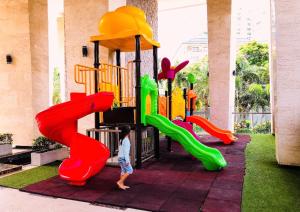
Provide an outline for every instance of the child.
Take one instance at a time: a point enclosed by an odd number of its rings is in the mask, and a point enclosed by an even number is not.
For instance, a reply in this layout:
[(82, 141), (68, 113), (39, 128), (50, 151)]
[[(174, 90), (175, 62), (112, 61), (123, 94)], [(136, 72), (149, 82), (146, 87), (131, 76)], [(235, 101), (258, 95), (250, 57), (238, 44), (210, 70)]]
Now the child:
[(128, 137), (128, 136), (130, 132), (130, 127), (128, 126), (122, 126), (124, 127), (120, 127), (121, 132), (119, 137), (120, 141), (118, 156), (118, 161), (121, 168), (121, 173), (120, 178), (117, 182), (118, 187), (121, 189), (125, 190), (131, 187), (124, 185), (125, 180), (127, 179), (129, 175), (133, 173), (133, 169), (130, 163), (129, 152), (130, 154), (130, 141)]

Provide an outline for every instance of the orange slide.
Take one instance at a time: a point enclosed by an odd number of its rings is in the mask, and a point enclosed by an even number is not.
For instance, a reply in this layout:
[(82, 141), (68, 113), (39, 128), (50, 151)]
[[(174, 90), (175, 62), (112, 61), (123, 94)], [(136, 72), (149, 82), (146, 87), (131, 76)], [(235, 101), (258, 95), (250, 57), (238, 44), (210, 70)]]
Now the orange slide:
[(223, 141), (224, 144), (230, 144), (236, 140), (236, 139), (232, 132), (228, 130), (224, 130), (219, 128), (210, 122), (206, 119), (199, 116), (190, 116), (186, 118), (186, 121), (189, 122), (193, 123), (199, 126), (205, 130), (207, 132), (213, 136), (218, 138)]

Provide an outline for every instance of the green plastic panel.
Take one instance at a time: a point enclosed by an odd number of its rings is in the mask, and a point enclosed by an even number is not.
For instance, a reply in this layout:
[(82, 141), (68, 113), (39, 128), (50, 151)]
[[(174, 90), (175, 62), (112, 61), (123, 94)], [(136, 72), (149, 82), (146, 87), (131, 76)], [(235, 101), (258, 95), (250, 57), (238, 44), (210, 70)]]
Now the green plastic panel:
[(151, 101), (151, 114), (153, 115), (157, 114), (158, 102), (158, 87), (156, 82), (154, 81), (156, 80), (151, 79), (149, 75), (143, 75), (145, 76), (141, 77), (141, 122), (146, 125), (145, 119), (146, 111), (146, 107), (147, 107), (146, 103), (146, 99), (148, 95), (150, 95)]

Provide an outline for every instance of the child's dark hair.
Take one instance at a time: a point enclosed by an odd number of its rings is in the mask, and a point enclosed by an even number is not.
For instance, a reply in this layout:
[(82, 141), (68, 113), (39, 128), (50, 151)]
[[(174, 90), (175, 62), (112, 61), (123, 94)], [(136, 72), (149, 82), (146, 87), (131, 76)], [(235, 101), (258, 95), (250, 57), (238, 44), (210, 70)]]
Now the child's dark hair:
[(126, 125), (119, 127), (119, 131), (120, 129), (121, 131), (119, 134), (119, 140), (122, 142), (123, 139), (129, 134), (131, 129), (130, 126)]

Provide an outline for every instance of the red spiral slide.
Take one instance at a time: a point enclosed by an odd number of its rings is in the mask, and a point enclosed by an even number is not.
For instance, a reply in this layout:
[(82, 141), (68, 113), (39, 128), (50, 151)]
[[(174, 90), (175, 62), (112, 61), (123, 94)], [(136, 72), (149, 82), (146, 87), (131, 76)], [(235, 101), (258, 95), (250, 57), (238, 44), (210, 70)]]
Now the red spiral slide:
[(104, 144), (77, 132), (77, 120), (91, 113), (108, 110), (111, 106), (114, 98), (113, 93), (105, 92), (101, 92), (87, 97), (85, 93), (71, 93), (71, 101), (70, 101), (53, 106), (48, 109), (37, 114), (36, 118), (40, 132), (45, 136), (62, 144), (70, 147), (70, 157), (63, 161), (59, 168), (59, 173), (60, 177), (66, 180), (71, 184), (81, 186), (85, 184), (87, 179), (88, 179), (100, 171), (104, 167), (109, 156), (109, 149)]
[(193, 123), (199, 126), (207, 132), (213, 136), (218, 138), (222, 140), (224, 144), (230, 144), (236, 140), (236, 139), (232, 132), (228, 130), (225, 130), (221, 129), (214, 125), (206, 119), (199, 116), (190, 116), (186, 118), (186, 121), (189, 122)]

